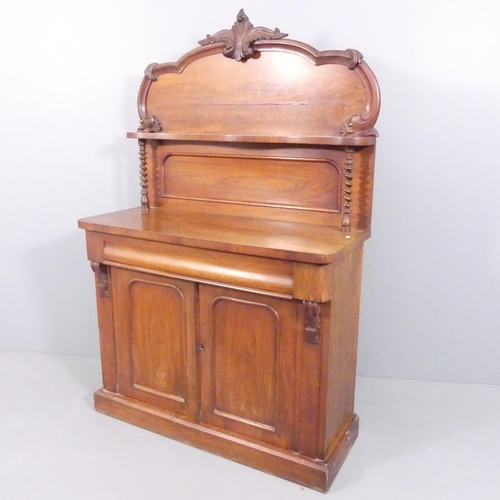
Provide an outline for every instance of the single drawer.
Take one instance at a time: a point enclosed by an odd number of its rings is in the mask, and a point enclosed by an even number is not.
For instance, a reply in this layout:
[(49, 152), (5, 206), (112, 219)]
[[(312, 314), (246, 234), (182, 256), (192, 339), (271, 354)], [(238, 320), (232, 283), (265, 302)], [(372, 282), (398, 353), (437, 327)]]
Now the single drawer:
[(293, 298), (293, 262), (245, 255), (228, 253), (119, 236), (87, 231), (87, 247), (89, 259), (100, 263), (150, 272), (162, 273), (202, 282), (226, 285), (259, 291), (269, 292)]

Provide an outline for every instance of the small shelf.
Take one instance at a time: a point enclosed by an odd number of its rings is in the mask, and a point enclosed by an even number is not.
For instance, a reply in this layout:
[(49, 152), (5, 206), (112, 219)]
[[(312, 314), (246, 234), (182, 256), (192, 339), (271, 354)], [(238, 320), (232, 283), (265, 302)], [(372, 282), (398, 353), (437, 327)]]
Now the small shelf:
[(237, 134), (216, 134), (194, 133), (187, 133), (177, 132), (173, 133), (163, 132), (127, 132), (127, 138), (173, 141), (190, 141), (213, 142), (240, 142), (253, 143), (308, 144), (334, 146), (367, 146), (375, 144), (376, 140), (376, 136), (367, 136), (363, 137), (357, 136), (309, 136), (305, 135), (295, 136), (263, 135)]

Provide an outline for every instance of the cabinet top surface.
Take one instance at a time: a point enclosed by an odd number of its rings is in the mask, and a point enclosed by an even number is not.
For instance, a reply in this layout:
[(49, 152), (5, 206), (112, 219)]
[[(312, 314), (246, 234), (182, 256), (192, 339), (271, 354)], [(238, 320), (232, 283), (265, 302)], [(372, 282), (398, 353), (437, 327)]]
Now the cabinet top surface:
[(235, 215), (210, 214), (186, 210), (171, 210), (156, 208), (148, 210), (135, 208), (91, 217), (79, 220), (79, 227), (85, 230), (194, 247), (296, 261), (324, 264), (331, 262), (337, 253), (349, 246), (354, 246), (369, 238), (369, 231), (353, 231), (345, 233), (333, 227), (295, 222), (274, 220)]

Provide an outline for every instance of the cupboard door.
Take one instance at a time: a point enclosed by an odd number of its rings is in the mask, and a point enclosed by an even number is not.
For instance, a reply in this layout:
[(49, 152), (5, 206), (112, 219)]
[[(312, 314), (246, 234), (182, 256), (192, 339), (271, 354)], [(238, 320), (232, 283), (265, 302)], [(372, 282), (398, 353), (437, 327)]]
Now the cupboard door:
[(290, 446), (293, 421), (294, 367), (294, 348), (296, 335), (295, 316), (295, 303), (291, 301), (210, 286), (200, 285), (200, 336), (199, 357), (202, 369), (201, 395), (202, 417), (204, 422), (247, 437), (283, 447)]
[(149, 403), (183, 415), (194, 417), (196, 408), (195, 307), (195, 284), (178, 280), (127, 270), (112, 268), (111, 276), (118, 359), (118, 391), (125, 396)]

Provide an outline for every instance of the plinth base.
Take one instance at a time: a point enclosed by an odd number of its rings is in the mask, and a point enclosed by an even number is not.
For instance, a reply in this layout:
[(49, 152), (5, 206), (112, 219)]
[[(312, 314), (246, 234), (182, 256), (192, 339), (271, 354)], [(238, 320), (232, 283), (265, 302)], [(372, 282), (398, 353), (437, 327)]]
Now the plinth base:
[(354, 415), (348, 428), (335, 445), (326, 461), (315, 460), (270, 445), (253, 442), (233, 434), (228, 434), (208, 425), (189, 421), (162, 411), (157, 407), (100, 389), (94, 395), (95, 409), (100, 412), (146, 429), (243, 464), (322, 492), (327, 492), (358, 435), (359, 418)]

